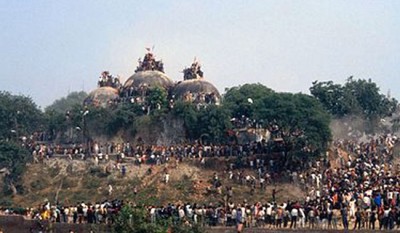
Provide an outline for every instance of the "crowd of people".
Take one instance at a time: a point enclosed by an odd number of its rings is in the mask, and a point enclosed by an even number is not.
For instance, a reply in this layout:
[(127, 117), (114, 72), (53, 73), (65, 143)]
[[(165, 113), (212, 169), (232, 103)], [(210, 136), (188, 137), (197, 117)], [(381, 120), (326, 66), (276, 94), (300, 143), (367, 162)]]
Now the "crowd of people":
[(186, 68), (183, 70), (184, 76), (184, 80), (190, 80), (194, 79), (203, 78), (204, 73), (203, 72), (201, 69), (201, 66), (199, 62), (195, 60), (192, 64), (190, 68)]
[(146, 71), (155, 71), (164, 72), (164, 65), (162, 61), (160, 60), (156, 60), (154, 54), (152, 53), (150, 48), (146, 48), (147, 52), (144, 57), (143, 60), (143, 62), (140, 58), (138, 61), (139, 64), (136, 69), (135, 72)]
[[(212, 145), (206, 146), (195, 144), (168, 146), (147, 146), (143, 144), (133, 145), (129, 143), (93, 143), (90, 152), (97, 159), (107, 159), (111, 156), (116, 156), (118, 161), (123, 163), (124, 157), (131, 157), (136, 165), (149, 164), (157, 166), (169, 162), (171, 157), (178, 160), (197, 159), (202, 165), (209, 157), (224, 157), (239, 158), (235, 162), (229, 163), (224, 171), (214, 173), (211, 179), (211, 187), (225, 197), (226, 203), (209, 203), (205, 205), (196, 203), (177, 203), (164, 206), (147, 206), (150, 221), (166, 218), (171, 218), (193, 224), (197, 223), (208, 226), (234, 226), (277, 228), (289, 228), (350, 229), (389, 229), (400, 228), (400, 165), (393, 163), (396, 155), (394, 147), (399, 140), (395, 135), (382, 135), (367, 142), (343, 140), (333, 142), (334, 149), (318, 160), (286, 157), (279, 153), (273, 157), (266, 142), (258, 142), (241, 145)], [(35, 211), (29, 211), (31, 218), (42, 219), (52, 219), (57, 222), (84, 223), (110, 223), (124, 202), (116, 200), (106, 201), (98, 203), (79, 203), (75, 206), (51, 205), (47, 203)], [(232, 187), (225, 186), (221, 177), (235, 181), (242, 187), (249, 186), (252, 192), (258, 188), (262, 190), (274, 188), (268, 202), (234, 203)], [(83, 145), (75, 145), (70, 148), (53, 147), (44, 145), (36, 145), (33, 149), (34, 157), (39, 155), (49, 158), (56, 153), (61, 153), (70, 159), (78, 158), (87, 159)], [(282, 200), (274, 189), (282, 177), (303, 188), (306, 194), (305, 198), (294, 200)], [(166, 171), (167, 179), (164, 175), (164, 182), (168, 182), (170, 176)]]
[(112, 87), (118, 89), (119, 89), (123, 86), (122, 85), (120, 81), (119, 77), (115, 77), (110, 74), (109, 71), (103, 71), (100, 76), (98, 82), (98, 87)]

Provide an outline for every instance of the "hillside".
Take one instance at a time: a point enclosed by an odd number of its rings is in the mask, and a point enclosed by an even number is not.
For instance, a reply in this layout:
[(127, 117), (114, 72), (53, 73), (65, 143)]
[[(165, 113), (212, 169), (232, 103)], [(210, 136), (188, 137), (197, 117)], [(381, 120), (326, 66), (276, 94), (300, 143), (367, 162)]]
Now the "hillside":
[[(179, 163), (173, 160), (166, 164), (154, 166), (148, 165), (137, 166), (129, 158), (118, 166), (127, 166), (127, 171), (124, 177), (117, 168), (115, 161), (101, 162), (97, 165), (91, 160), (84, 161), (80, 160), (70, 160), (63, 158), (53, 158), (40, 164), (29, 164), (23, 178), (24, 194), (13, 197), (14, 204), (22, 207), (31, 206), (36, 206), (47, 200), (53, 202), (57, 199), (65, 205), (72, 205), (82, 201), (94, 203), (108, 199), (122, 199), (139, 203), (145, 203), (157, 205), (166, 204), (172, 202), (193, 202), (201, 204), (216, 203), (224, 203), (225, 186), (230, 186), (233, 190), (233, 201), (239, 203), (245, 200), (249, 202), (264, 201), (270, 200), (272, 196), (272, 189), (276, 187), (278, 201), (290, 199), (295, 200), (304, 196), (304, 192), (298, 187), (287, 183), (281, 184), (277, 187), (271, 184), (267, 185), (266, 190), (260, 190), (258, 187), (252, 195), (250, 187), (228, 179), (228, 174), (223, 171), (228, 162), (222, 158), (211, 158), (203, 165), (197, 160), (189, 160)], [(223, 186), (222, 194), (218, 194), (217, 190), (212, 187), (212, 179), (215, 172), (219, 176)], [(170, 175), (169, 184), (164, 183), (164, 175), (167, 170)], [(255, 175), (254, 171), (245, 170), (245, 174)], [(109, 185), (113, 187), (110, 195), (109, 191)], [(136, 186), (137, 195), (133, 194)], [(151, 174), (147, 173), (150, 168), (152, 170)]]
[[(278, 202), (290, 200), (301, 200), (305, 197), (307, 190), (299, 185), (288, 182), (279, 182), (275, 184), (268, 183), (265, 190), (260, 189), (257, 182), (257, 187), (253, 193), (250, 186), (235, 179), (229, 179), (227, 168), (237, 160), (233, 157), (227, 158), (206, 158), (204, 164), (198, 159), (187, 159), (179, 163), (174, 157), (167, 163), (160, 165), (138, 165), (133, 158), (125, 158), (119, 165), (114, 157), (107, 161), (96, 161), (92, 159), (83, 160), (79, 159), (70, 159), (59, 156), (54, 158), (47, 159), (40, 163), (28, 164), (27, 169), (22, 178), (23, 182), (23, 194), (17, 195), (10, 199), (2, 198), (2, 206), (8, 205), (24, 207), (34, 207), (48, 200), (54, 203), (58, 201), (65, 205), (74, 205), (78, 202), (100, 202), (105, 200), (122, 199), (131, 202), (158, 205), (162, 205), (173, 202), (188, 202), (202, 204), (223, 204), (226, 200), (226, 187), (232, 187), (233, 193), (232, 202), (241, 203), (246, 200), (250, 203), (261, 201), (263, 202), (272, 200), (272, 189), (276, 190)], [(341, 159), (348, 160), (347, 152), (339, 148), (332, 147), (329, 151), (329, 159), (331, 167), (338, 168)], [(247, 169), (233, 169), (235, 175), (240, 171), (247, 176), (257, 177), (256, 170)], [(222, 185), (220, 191), (213, 187), (213, 178), (216, 174)], [(164, 178), (166, 173), (170, 174), (168, 185), (164, 182)], [(393, 164), (398, 164), (400, 158), (395, 156)], [(399, 145), (396, 145), (394, 149), (396, 155), (398, 155)], [(122, 176), (122, 166), (126, 167), (126, 174)], [(110, 194), (110, 185), (113, 189)]]

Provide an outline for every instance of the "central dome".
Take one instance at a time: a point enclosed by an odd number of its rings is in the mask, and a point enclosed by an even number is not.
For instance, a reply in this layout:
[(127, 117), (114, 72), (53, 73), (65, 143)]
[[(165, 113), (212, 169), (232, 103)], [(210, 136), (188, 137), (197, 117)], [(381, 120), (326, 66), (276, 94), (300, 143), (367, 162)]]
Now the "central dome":
[(146, 86), (149, 88), (153, 88), (157, 86), (162, 88), (167, 89), (171, 88), (174, 84), (172, 80), (166, 75), (162, 72), (154, 70), (147, 70), (145, 71), (141, 71), (137, 72), (134, 74), (125, 82), (124, 87), (125, 90), (131, 89), (135, 89), (136, 90), (144, 86)]

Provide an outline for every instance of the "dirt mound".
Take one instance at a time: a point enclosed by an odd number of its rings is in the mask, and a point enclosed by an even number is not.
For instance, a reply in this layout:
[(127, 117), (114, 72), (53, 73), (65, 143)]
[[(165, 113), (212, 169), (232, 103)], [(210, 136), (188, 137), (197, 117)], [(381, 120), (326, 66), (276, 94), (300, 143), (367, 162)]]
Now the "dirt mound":
[[(267, 185), (266, 190), (257, 189), (254, 193), (249, 186), (239, 184), (228, 179), (228, 174), (224, 172), (227, 161), (223, 159), (215, 159), (208, 162), (219, 165), (214, 169), (206, 168), (197, 160), (189, 160), (179, 163), (173, 159), (164, 165), (136, 165), (134, 161), (130, 159), (118, 164), (114, 161), (101, 161), (97, 164), (94, 160), (70, 160), (63, 158), (53, 158), (41, 164), (29, 164), (23, 179), (24, 194), (13, 197), (13, 202), (19, 206), (36, 206), (47, 200), (53, 202), (58, 201), (66, 205), (71, 205), (82, 201), (95, 203), (107, 199), (127, 199), (131, 201), (142, 203), (163, 204), (179, 201), (183, 202), (210, 203), (223, 203), (225, 199), (225, 186), (231, 186), (234, 194), (233, 201), (241, 203), (245, 200), (249, 202), (268, 201), (272, 199), (272, 189), (276, 189), (280, 194), (281, 201), (298, 199), (305, 195), (301, 188), (291, 184)], [(221, 194), (213, 188), (212, 179), (214, 173), (218, 174), (224, 187)], [(126, 166), (126, 174), (122, 176), (121, 167)], [(165, 183), (165, 176), (168, 172), (170, 181)], [(246, 173), (255, 175), (255, 171), (248, 170)]]

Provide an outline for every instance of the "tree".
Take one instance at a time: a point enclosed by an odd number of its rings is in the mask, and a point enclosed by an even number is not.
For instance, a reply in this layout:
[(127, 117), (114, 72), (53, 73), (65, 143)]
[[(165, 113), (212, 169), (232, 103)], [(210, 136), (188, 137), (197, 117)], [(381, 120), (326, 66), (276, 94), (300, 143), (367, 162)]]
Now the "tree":
[[(77, 138), (73, 139), (72, 137), (77, 134), (76, 127), (81, 126), (81, 122), (77, 122), (76, 120), (82, 108), (82, 104), (87, 97), (87, 93), (83, 91), (78, 92), (73, 92), (64, 97), (54, 101), (52, 104), (46, 107), (44, 112), (46, 120), (47, 125), (46, 126), (49, 138), (49, 140), (55, 140), (65, 142), (71, 142)], [(79, 115), (79, 121), (81, 121), (81, 117)]]
[(175, 221), (171, 217), (164, 219), (158, 219), (154, 222), (150, 222), (148, 217), (148, 213), (146, 209), (142, 207), (137, 207), (123, 206), (121, 210), (118, 214), (113, 225), (113, 232), (122, 233), (165, 233), (169, 232), (180, 233), (199, 233), (204, 232), (202, 228), (196, 225), (190, 225), (185, 224)]
[(146, 98), (146, 105), (150, 107), (151, 111), (150, 113), (153, 113), (153, 110), (160, 110), (162, 111), (167, 109), (168, 101), (168, 94), (166, 90), (160, 87), (157, 86), (149, 90), (148, 96)]
[(353, 112), (358, 112), (362, 110), (360, 110), (356, 100), (351, 94), (351, 92), (347, 92), (344, 87), (339, 84), (335, 84), (331, 81), (326, 82), (314, 82), (312, 87), (310, 89), (311, 94), (318, 99), (327, 111), (333, 115), (338, 116), (344, 116)]
[(391, 99), (380, 93), (380, 90), (376, 83), (372, 82), (371, 79), (367, 80), (361, 79), (356, 80), (351, 77), (346, 80), (345, 85), (335, 84), (332, 81), (322, 82), (315, 81), (310, 89), (311, 94), (320, 101), (326, 110), (336, 117), (342, 117), (348, 115), (359, 115), (371, 120), (376, 120), (383, 117), (391, 115), (397, 108), (397, 100), (391, 98)]
[(44, 123), (44, 117), (42, 112), (38, 108), (31, 98), (19, 95), (13, 95), (7, 92), (0, 92), (0, 140), (3, 139), (18, 138), (22, 136), (27, 136), (38, 130), (42, 130)]
[(25, 147), (24, 140), (28, 139), (34, 132), (44, 130), (44, 118), (43, 114), (29, 97), (18, 95), (13, 95), (7, 92), (0, 92), (0, 169), (5, 169), (8, 171), (4, 181), (6, 184), (5, 189), (6, 193), (11, 193), (15, 194), (21, 191), (19, 184), (21, 176), (23, 173), (25, 168), (25, 164), (30, 158), (30, 153)]
[(54, 101), (52, 104), (45, 108), (45, 112), (54, 112), (62, 114), (64, 114), (68, 111), (69, 111), (77, 105), (82, 105), (84, 101), (87, 97), (88, 96), (86, 92), (82, 91), (78, 92), (72, 92), (66, 96)]
[(208, 142), (217, 142), (219, 143), (224, 141), (227, 130), (231, 128), (230, 118), (229, 111), (224, 107), (215, 105), (197, 106), (193, 103), (178, 101), (173, 109), (173, 114), (177, 117), (183, 119), (185, 128), (186, 130), (186, 134), (189, 140), (195, 140), (199, 139), (203, 136), (208, 136)]
[(262, 97), (255, 105), (255, 109), (259, 109), (253, 115), (254, 119), (261, 119), (267, 124), (276, 123), (280, 127), (286, 148), (286, 152), (293, 151), (300, 151), (307, 148), (314, 154), (319, 154), (326, 150), (328, 144), (331, 139), (331, 134), (329, 126), (330, 121), (330, 117), (319, 102), (313, 97), (303, 94), (279, 93), (275, 93), (270, 95)]
[(209, 142), (216, 142), (218, 143), (225, 142), (225, 138), (228, 130), (231, 126), (229, 111), (225, 108), (215, 105), (209, 105), (204, 108), (200, 109), (198, 113), (198, 130), (201, 135), (209, 135)]
[(136, 125), (138, 118), (142, 117), (144, 114), (144, 112), (141, 105), (136, 103), (125, 102), (120, 104), (113, 111), (113, 117), (110, 119), (107, 132), (113, 133), (117, 132), (120, 130), (126, 129), (130, 130), (131, 135), (135, 134), (136, 130)]
[(251, 117), (256, 110), (254, 107), (253, 103), (257, 102), (260, 99), (275, 92), (262, 84), (256, 83), (258, 84), (246, 84), (242, 86), (234, 87), (227, 89), (223, 97), (223, 107), (230, 111), (232, 117), (240, 118), (242, 116)]
[(172, 110), (173, 115), (176, 117), (181, 118), (184, 122), (184, 126), (186, 131), (186, 135), (189, 140), (195, 140), (199, 138), (201, 134), (200, 132), (199, 134), (198, 119), (198, 113), (196, 107), (193, 103), (179, 101), (177, 102), (176, 102), (174, 107)]
[(331, 138), (331, 133), (329, 127), (330, 117), (316, 98), (304, 94), (276, 93), (270, 89), (260, 84), (245, 84), (245, 85), (228, 89), (224, 97), (223, 104), (230, 112), (232, 117), (239, 118), (243, 115), (269, 129), (273, 125), (279, 125), (280, 129), (280, 136), (284, 142), (284, 152), (298, 152), (305, 151), (305, 147), (313, 154), (319, 154), (325, 150)]
[(118, 214), (115, 220), (113, 227), (114, 232), (121, 233), (150, 233), (148, 232), (156, 233), (160, 233), (167, 232), (168, 227), (160, 224), (152, 224), (148, 222), (146, 210), (143, 208), (133, 208), (128, 206), (124, 206)]
[(395, 99), (389, 99), (384, 94), (380, 94), (380, 90), (376, 83), (372, 82), (370, 78), (368, 81), (363, 79), (354, 80), (351, 76), (347, 81), (344, 87), (345, 91), (352, 94), (356, 100), (362, 110), (362, 114), (371, 119), (384, 117), (389, 116), (396, 110), (397, 102)]
[(14, 195), (21, 191), (21, 187), (20, 182), (21, 177), (24, 172), (26, 162), (30, 161), (31, 157), (29, 151), (20, 145), (13, 141), (0, 141), (0, 169), (7, 169), (6, 175), (4, 180), (6, 185), (4, 190), (6, 194), (12, 193)]

